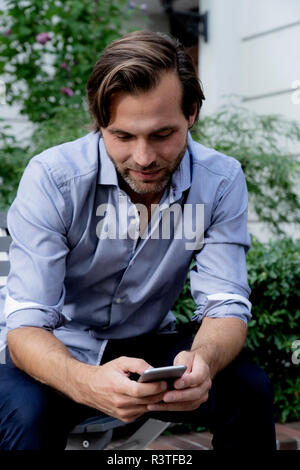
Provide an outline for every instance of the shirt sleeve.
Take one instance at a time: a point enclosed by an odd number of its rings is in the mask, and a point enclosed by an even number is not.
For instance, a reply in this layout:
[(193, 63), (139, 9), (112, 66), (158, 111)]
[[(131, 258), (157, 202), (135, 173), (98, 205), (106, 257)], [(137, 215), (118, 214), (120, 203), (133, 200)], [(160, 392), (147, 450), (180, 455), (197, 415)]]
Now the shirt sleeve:
[(40, 327), (51, 330), (61, 325), (64, 319), (62, 313), (65, 294), (64, 282), (65, 274), (65, 264), (68, 251), (66, 223), (67, 217), (66, 206), (63, 195), (57, 186), (49, 170), (35, 157), (30, 162), (24, 172), (19, 185), (17, 195), (8, 212), (8, 227), (12, 240), (9, 253), (10, 265), (10, 270), (7, 281), (7, 292), (4, 309), (8, 331), (18, 327), (29, 326)]
[(218, 198), (212, 213), (211, 224), (204, 235), (202, 250), (194, 254), (195, 264), (190, 274), (191, 292), (197, 306), (191, 321), (201, 322), (204, 316), (217, 318), (224, 317), (234, 317), (239, 318), (247, 324), (251, 318), (251, 305), (249, 298), (251, 291), (248, 284), (247, 277), (246, 254), (252, 243), (247, 229), (248, 209), (248, 193), (245, 178), (240, 163), (235, 159), (235, 173), (233, 178), (225, 187)]

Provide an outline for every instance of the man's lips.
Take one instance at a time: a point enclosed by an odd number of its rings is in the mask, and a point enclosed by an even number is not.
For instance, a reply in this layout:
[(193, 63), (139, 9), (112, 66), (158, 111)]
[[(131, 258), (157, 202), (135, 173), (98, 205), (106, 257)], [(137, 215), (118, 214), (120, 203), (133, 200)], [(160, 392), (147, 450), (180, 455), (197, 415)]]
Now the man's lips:
[(157, 171), (147, 172), (142, 172), (131, 169), (130, 171), (131, 171), (138, 176), (139, 176), (144, 179), (149, 179), (153, 178), (160, 173), (162, 169), (156, 170)]

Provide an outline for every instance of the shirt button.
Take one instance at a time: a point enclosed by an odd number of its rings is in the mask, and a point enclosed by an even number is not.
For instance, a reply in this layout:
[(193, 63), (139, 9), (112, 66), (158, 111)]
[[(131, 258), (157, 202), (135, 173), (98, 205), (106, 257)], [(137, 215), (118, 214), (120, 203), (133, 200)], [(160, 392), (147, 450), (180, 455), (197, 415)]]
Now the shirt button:
[(120, 297), (116, 299), (116, 303), (120, 304), (122, 301), (122, 299)]

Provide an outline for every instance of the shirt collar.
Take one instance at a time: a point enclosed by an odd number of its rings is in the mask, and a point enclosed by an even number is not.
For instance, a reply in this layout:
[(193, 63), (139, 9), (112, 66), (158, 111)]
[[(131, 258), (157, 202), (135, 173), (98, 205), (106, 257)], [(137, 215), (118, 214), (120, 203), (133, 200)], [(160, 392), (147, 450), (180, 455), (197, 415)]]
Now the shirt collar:
[[(174, 200), (179, 199), (182, 193), (186, 190), (191, 186), (191, 171), (190, 154), (189, 145), (191, 138), (190, 134), (188, 134), (188, 147), (182, 160), (180, 164), (176, 170), (173, 174), (171, 180), (170, 188), (172, 191)], [(100, 169), (98, 179), (98, 184), (107, 185), (113, 185), (118, 186), (118, 179), (117, 172), (113, 163), (109, 157), (107, 153), (103, 138), (100, 136), (99, 142), (100, 164)]]
[(183, 158), (180, 164), (172, 176), (171, 183), (171, 187), (173, 191), (175, 200), (176, 199), (180, 198), (181, 194), (185, 191), (190, 188), (191, 184), (191, 161), (190, 156), (189, 141), (190, 137), (188, 134), (188, 146)]
[(118, 179), (116, 170), (114, 165), (107, 153), (103, 138), (102, 138), (100, 134), (99, 145), (99, 151), (100, 167), (98, 179), (98, 184), (107, 185), (114, 185), (118, 186)]

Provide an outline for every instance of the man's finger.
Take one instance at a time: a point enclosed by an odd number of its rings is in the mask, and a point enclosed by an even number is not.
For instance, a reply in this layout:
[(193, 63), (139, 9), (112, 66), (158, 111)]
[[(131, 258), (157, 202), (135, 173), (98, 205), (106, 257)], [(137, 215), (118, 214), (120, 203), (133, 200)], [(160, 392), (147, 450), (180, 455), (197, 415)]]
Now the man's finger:
[(156, 395), (167, 390), (167, 385), (166, 381), (161, 381), (145, 383), (140, 383), (129, 379), (128, 375), (131, 373), (136, 373), (140, 375), (147, 369), (152, 367), (151, 365), (142, 359), (122, 356), (123, 357), (118, 358), (118, 364), (120, 376), (120, 381), (118, 381), (118, 389), (119, 393), (130, 396), (136, 398), (149, 397), (147, 396)]
[(164, 392), (154, 395), (147, 396), (142, 398), (134, 398), (127, 395), (119, 395), (117, 399), (117, 407), (128, 408), (143, 405), (147, 405), (153, 403), (157, 403), (163, 400), (165, 393), (166, 392)]
[(192, 401), (196, 401), (201, 399), (208, 394), (209, 387), (207, 383), (204, 383), (202, 386), (192, 387), (182, 390), (174, 390), (166, 392), (163, 397), (163, 401), (167, 403), (184, 402)]
[(171, 403), (164, 403), (152, 404), (147, 406), (147, 411), (189, 411), (196, 410), (205, 400), (201, 401), (194, 401)]
[(176, 366), (181, 365), (183, 365), (187, 366), (187, 369), (185, 373), (188, 373), (192, 371), (193, 358), (190, 352), (184, 350), (177, 354), (175, 358), (174, 359), (173, 364)]
[(190, 352), (186, 352), (189, 356), (188, 360), (193, 363), (189, 371), (186, 371), (181, 378), (177, 379), (174, 383), (174, 388), (181, 389), (200, 385), (206, 381), (210, 377), (210, 373), (208, 365), (204, 362), (202, 358)]
[(144, 360), (139, 358), (130, 357), (124, 356), (122, 356), (117, 359), (118, 364), (122, 367), (122, 370), (126, 371), (124, 372), (129, 372), (136, 373), (140, 375), (147, 369), (152, 367), (151, 365)]

